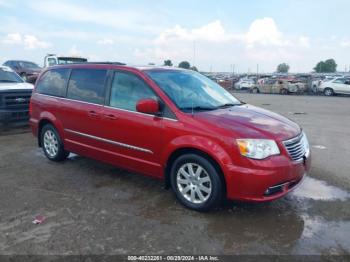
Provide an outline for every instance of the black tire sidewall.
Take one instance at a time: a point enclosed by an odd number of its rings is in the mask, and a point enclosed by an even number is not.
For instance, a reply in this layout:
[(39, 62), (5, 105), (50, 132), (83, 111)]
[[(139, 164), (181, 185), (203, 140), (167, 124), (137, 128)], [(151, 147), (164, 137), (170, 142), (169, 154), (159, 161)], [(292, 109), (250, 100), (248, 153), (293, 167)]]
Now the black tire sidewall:
[[(43, 149), (43, 151), (45, 155), (49, 160), (56, 161), (61, 161), (67, 158), (68, 154), (69, 153), (65, 151), (64, 148), (61, 138), (54, 126), (50, 124), (47, 124), (42, 128), (40, 136), (41, 145)], [(55, 157), (51, 157), (46, 151), (44, 144), (44, 136), (46, 132), (48, 130), (52, 131), (56, 137), (56, 138), (58, 142), (58, 151)]]
[[(205, 158), (196, 154), (188, 154), (181, 156), (175, 160), (171, 168), (170, 176), (171, 184), (173, 191), (180, 202), (185, 206), (191, 209), (198, 211), (207, 211), (220, 204), (222, 200), (224, 189), (220, 176), (218, 172), (212, 163)], [(176, 178), (177, 172), (180, 167), (186, 163), (195, 163), (201, 165), (206, 171), (210, 177), (211, 181), (212, 189), (211, 195), (207, 201), (201, 204), (195, 204), (190, 202), (182, 196), (177, 187)]]

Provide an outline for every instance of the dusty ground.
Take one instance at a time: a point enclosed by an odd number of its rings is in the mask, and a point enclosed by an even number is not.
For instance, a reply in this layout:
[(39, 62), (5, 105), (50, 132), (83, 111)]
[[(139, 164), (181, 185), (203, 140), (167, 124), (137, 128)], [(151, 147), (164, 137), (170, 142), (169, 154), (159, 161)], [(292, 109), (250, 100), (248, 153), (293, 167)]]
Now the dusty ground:
[[(303, 185), (293, 193), (283, 199), (267, 204), (246, 204), (229, 202), (219, 209), (210, 213), (203, 214), (188, 210), (177, 203), (171, 191), (164, 190), (162, 182), (120, 170), (83, 157), (73, 155), (65, 163), (52, 163), (45, 158), (28, 129), (18, 128), (1, 131), (0, 142), (0, 254), (220, 254), (350, 254), (350, 203), (349, 199), (350, 183), (350, 98), (342, 97), (325, 98), (321, 97), (236, 94), (243, 101), (278, 112), (300, 123), (308, 134), (313, 153), (313, 168)], [(32, 221), (36, 215), (44, 215), (47, 219), (42, 225), (34, 225)]]

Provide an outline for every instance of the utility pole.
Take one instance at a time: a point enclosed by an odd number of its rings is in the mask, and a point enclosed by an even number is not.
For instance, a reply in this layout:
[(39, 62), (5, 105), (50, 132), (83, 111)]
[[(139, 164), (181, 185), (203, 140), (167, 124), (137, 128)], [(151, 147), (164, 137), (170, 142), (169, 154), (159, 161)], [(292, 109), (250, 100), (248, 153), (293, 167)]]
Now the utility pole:
[(259, 74), (259, 64), (257, 64), (257, 78)]

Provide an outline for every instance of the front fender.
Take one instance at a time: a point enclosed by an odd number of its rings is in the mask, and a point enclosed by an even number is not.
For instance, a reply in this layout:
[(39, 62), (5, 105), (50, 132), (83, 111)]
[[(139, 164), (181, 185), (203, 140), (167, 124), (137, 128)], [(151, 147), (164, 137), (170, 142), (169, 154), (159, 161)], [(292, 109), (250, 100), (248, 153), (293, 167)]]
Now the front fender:
[(172, 154), (176, 151), (180, 149), (193, 149), (201, 151), (210, 156), (214, 160), (215, 160), (220, 167), (225, 176), (226, 166), (232, 164), (232, 161), (230, 156), (228, 153), (221, 145), (207, 137), (198, 136), (190, 135), (186, 135), (184, 136), (178, 137), (171, 141), (163, 151), (162, 160), (163, 163), (167, 163)]

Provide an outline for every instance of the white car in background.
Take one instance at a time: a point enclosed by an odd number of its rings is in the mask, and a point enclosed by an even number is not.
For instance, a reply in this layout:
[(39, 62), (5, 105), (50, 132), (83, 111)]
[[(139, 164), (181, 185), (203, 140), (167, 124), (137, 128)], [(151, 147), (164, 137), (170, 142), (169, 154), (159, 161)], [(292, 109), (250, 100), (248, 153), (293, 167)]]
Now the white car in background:
[(323, 93), (323, 94), (327, 96), (331, 96), (335, 94), (350, 94), (350, 80), (349, 78), (339, 77), (340, 78), (336, 78), (329, 81), (323, 81), (319, 87), (318, 86), (318, 91)]
[(249, 90), (253, 88), (255, 86), (255, 82), (253, 80), (249, 79), (241, 79), (235, 84), (235, 88), (238, 89), (249, 89)]

